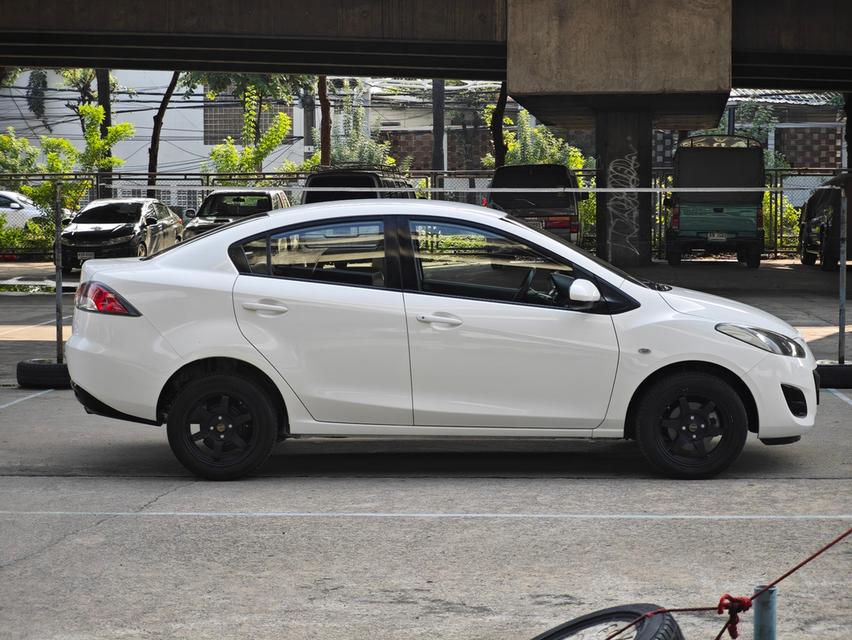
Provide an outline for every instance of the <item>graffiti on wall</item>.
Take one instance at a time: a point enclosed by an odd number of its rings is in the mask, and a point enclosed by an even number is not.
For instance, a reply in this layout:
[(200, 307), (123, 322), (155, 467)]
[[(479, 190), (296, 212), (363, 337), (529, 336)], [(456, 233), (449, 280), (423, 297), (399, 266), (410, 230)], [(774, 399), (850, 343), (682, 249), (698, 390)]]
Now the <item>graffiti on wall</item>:
[[(639, 233), (639, 198), (637, 192), (607, 193), (607, 211), (609, 219), (608, 232), (608, 242), (609, 260), (611, 261), (614, 248), (631, 253), (637, 256), (641, 253), (636, 245)], [(613, 188), (639, 188), (639, 168), (638, 155), (635, 149), (631, 145), (631, 152), (622, 157), (612, 160), (607, 168), (607, 186)]]

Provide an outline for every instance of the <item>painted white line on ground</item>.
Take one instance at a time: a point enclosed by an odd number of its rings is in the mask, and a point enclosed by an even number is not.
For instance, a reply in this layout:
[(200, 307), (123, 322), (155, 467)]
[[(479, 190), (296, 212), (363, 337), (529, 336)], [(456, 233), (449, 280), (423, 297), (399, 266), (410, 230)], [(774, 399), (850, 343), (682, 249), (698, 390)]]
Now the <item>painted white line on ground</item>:
[(43, 391), (26, 396), (4, 404), (0, 406), (0, 410), (4, 409), (16, 404), (44, 395), (54, 390), (52, 389), (48, 389)]
[(623, 520), (646, 521), (663, 520), (722, 521), (793, 521), (852, 520), (852, 514), (789, 514), (781, 515), (759, 514), (729, 514), (717, 515), (683, 514), (600, 514), (528, 513), (488, 513), (394, 512), (191, 512), (169, 511), (22, 511), (0, 510), (0, 516), (19, 516), (58, 517), (76, 516), (87, 517), (147, 517), (170, 518), (269, 518), (277, 519), (296, 518), (318, 519), (323, 518), (374, 519), (462, 519), (567, 520)]
[[(55, 318), (52, 319), (24, 326), (19, 326), (14, 329), (8, 330), (9, 331), (0, 332), (0, 336), (6, 335), (25, 330), (35, 326), (40, 326), (56, 322), (55, 321)], [(66, 315), (68, 316), (63, 316), (63, 320), (68, 319), (72, 317), (72, 315)]]
[(825, 390), (848, 404), (852, 406), (852, 400), (847, 396), (836, 389), (830, 388), (826, 388)]

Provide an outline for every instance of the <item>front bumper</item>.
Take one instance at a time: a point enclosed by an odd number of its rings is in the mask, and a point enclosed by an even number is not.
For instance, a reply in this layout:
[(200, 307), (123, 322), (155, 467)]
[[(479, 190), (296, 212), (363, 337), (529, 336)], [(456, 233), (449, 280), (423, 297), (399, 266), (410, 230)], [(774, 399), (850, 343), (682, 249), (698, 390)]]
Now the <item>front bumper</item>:
[(77, 257), (79, 253), (94, 253), (92, 259), (107, 258), (132, 257), (136, 255), (135, 247), (131, 237), (127, 240), (113, 245), (101, 245), (69, 244), (71, 245), (62, 244), (62, 257), (63, 265), (78, 265), (83, 262)]
[[(795, 358), (769, 354), (748, 372), (747, 379), (756, 403), (759, 418), (758, 435), (761, 439), (785, 438), (802, 435), (807, 432), (814, 426), (819, 398), (819, 377), (815, 374), (816, 362), (810, 354), (805, 358)], [(800, 392), (804, 403), (804, 411), (797, 402), (791, 406), (791, 390), (797, 398)]]

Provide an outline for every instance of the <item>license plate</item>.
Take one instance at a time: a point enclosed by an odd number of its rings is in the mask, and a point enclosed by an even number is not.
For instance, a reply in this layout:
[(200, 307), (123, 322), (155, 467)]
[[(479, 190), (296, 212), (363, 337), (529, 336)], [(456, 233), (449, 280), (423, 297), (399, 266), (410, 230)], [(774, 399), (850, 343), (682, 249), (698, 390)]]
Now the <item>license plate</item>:
[(708, 233), (707, 237), (709, 241), (727, 241), (727, 234), (723, 233)]
[(95, 256), (94, 252), (78, 252), (77, 255), (78, 260), (82, 261), (90, 259), (93, 259)]

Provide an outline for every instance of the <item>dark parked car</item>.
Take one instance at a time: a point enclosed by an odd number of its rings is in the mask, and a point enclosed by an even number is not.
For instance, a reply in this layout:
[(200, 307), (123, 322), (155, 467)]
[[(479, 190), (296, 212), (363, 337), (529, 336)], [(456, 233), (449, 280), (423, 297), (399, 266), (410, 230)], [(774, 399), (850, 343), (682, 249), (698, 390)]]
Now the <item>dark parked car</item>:
[[(738, 260), (751, 268), (759, 267), (764, 246), (764, 224), (762, 210), (763, 192), (732, 192), (682, 192), (666, 199), (665, 204), (669, 209), (669, 218), (666, 233), (666, 251), (669, 264), (675, 266), (680, 264), (683, 254), (696, 251), (707, 253), (736, 251)], [(674, 157), (674, 187), (700, 188), (746, 187), (765, 187), (764, 152), (759, 141), (743, 136), (701, 135), (687, 138), (679, 144)]]
[[(838, 266), (840, 246), (840, 235), (841, 189), (820, 189), (815, 191), (802, 208), (800, 219), (800, 233), (799, 252), (801, 262), (806, 265), (815, 265), (818, 259), (823, 270), (832, 270)], [(852, 174), (848, 174), (831, 179), (822, 186), (842, 186), (844, 180), (850, 182)], [(847, 209), (847, 238), (852, 229), (852, 209)]]
[(305, 187), (354, 187), (403, 189), (406, 191), (392, 191), (384, 192), (380, 191), (364, 192), (342, 191), (304, 191), (302, 198), (302, 204), (352, 199), (373, 198), (416, 198), (413, 185), (395, 170), (382, 167), (362, 167), (327, 168), (317, 169), (306, 178)]
[[(507, 192), (490, 192), (483, 201), (484, 206), (503, 210), (525, 221), (529, 225), (537, 228), (546, 229), (563, 238), (575, 243), (579, 240), (580, 228), (578, 202), (589, 197), (587, 193)], [(495, 170), (490, 188), (542, 188), (555, 187), (578, 188), (578, 182), (575, 174), (564, 165), (550, 164), (539, 165), (513, 165), (501, 167)]]
[(242, 219), (248, 216), (288, 207), (290, 203), (284, 191), (279, 189), (219, 189), (209, 194), (202, 203), (197, 212), (193, 209), (187, 209), (184, 216), (190, 220), (185, 226), (185, 238), (188, 239), (220, 226)]
[(183, 226), (180, 218), (165, 205), (157, 200), (146, 198), (121, 198), (117, 199), (101, 199), (93, 201), (75, 215), (61, 233), (62, 271), (69, 274), (72, 269), (80, 267), (85, 260), (95, 258), (105, 258), (145, 256), (158, 252), (181, 241), (183, 237)]

